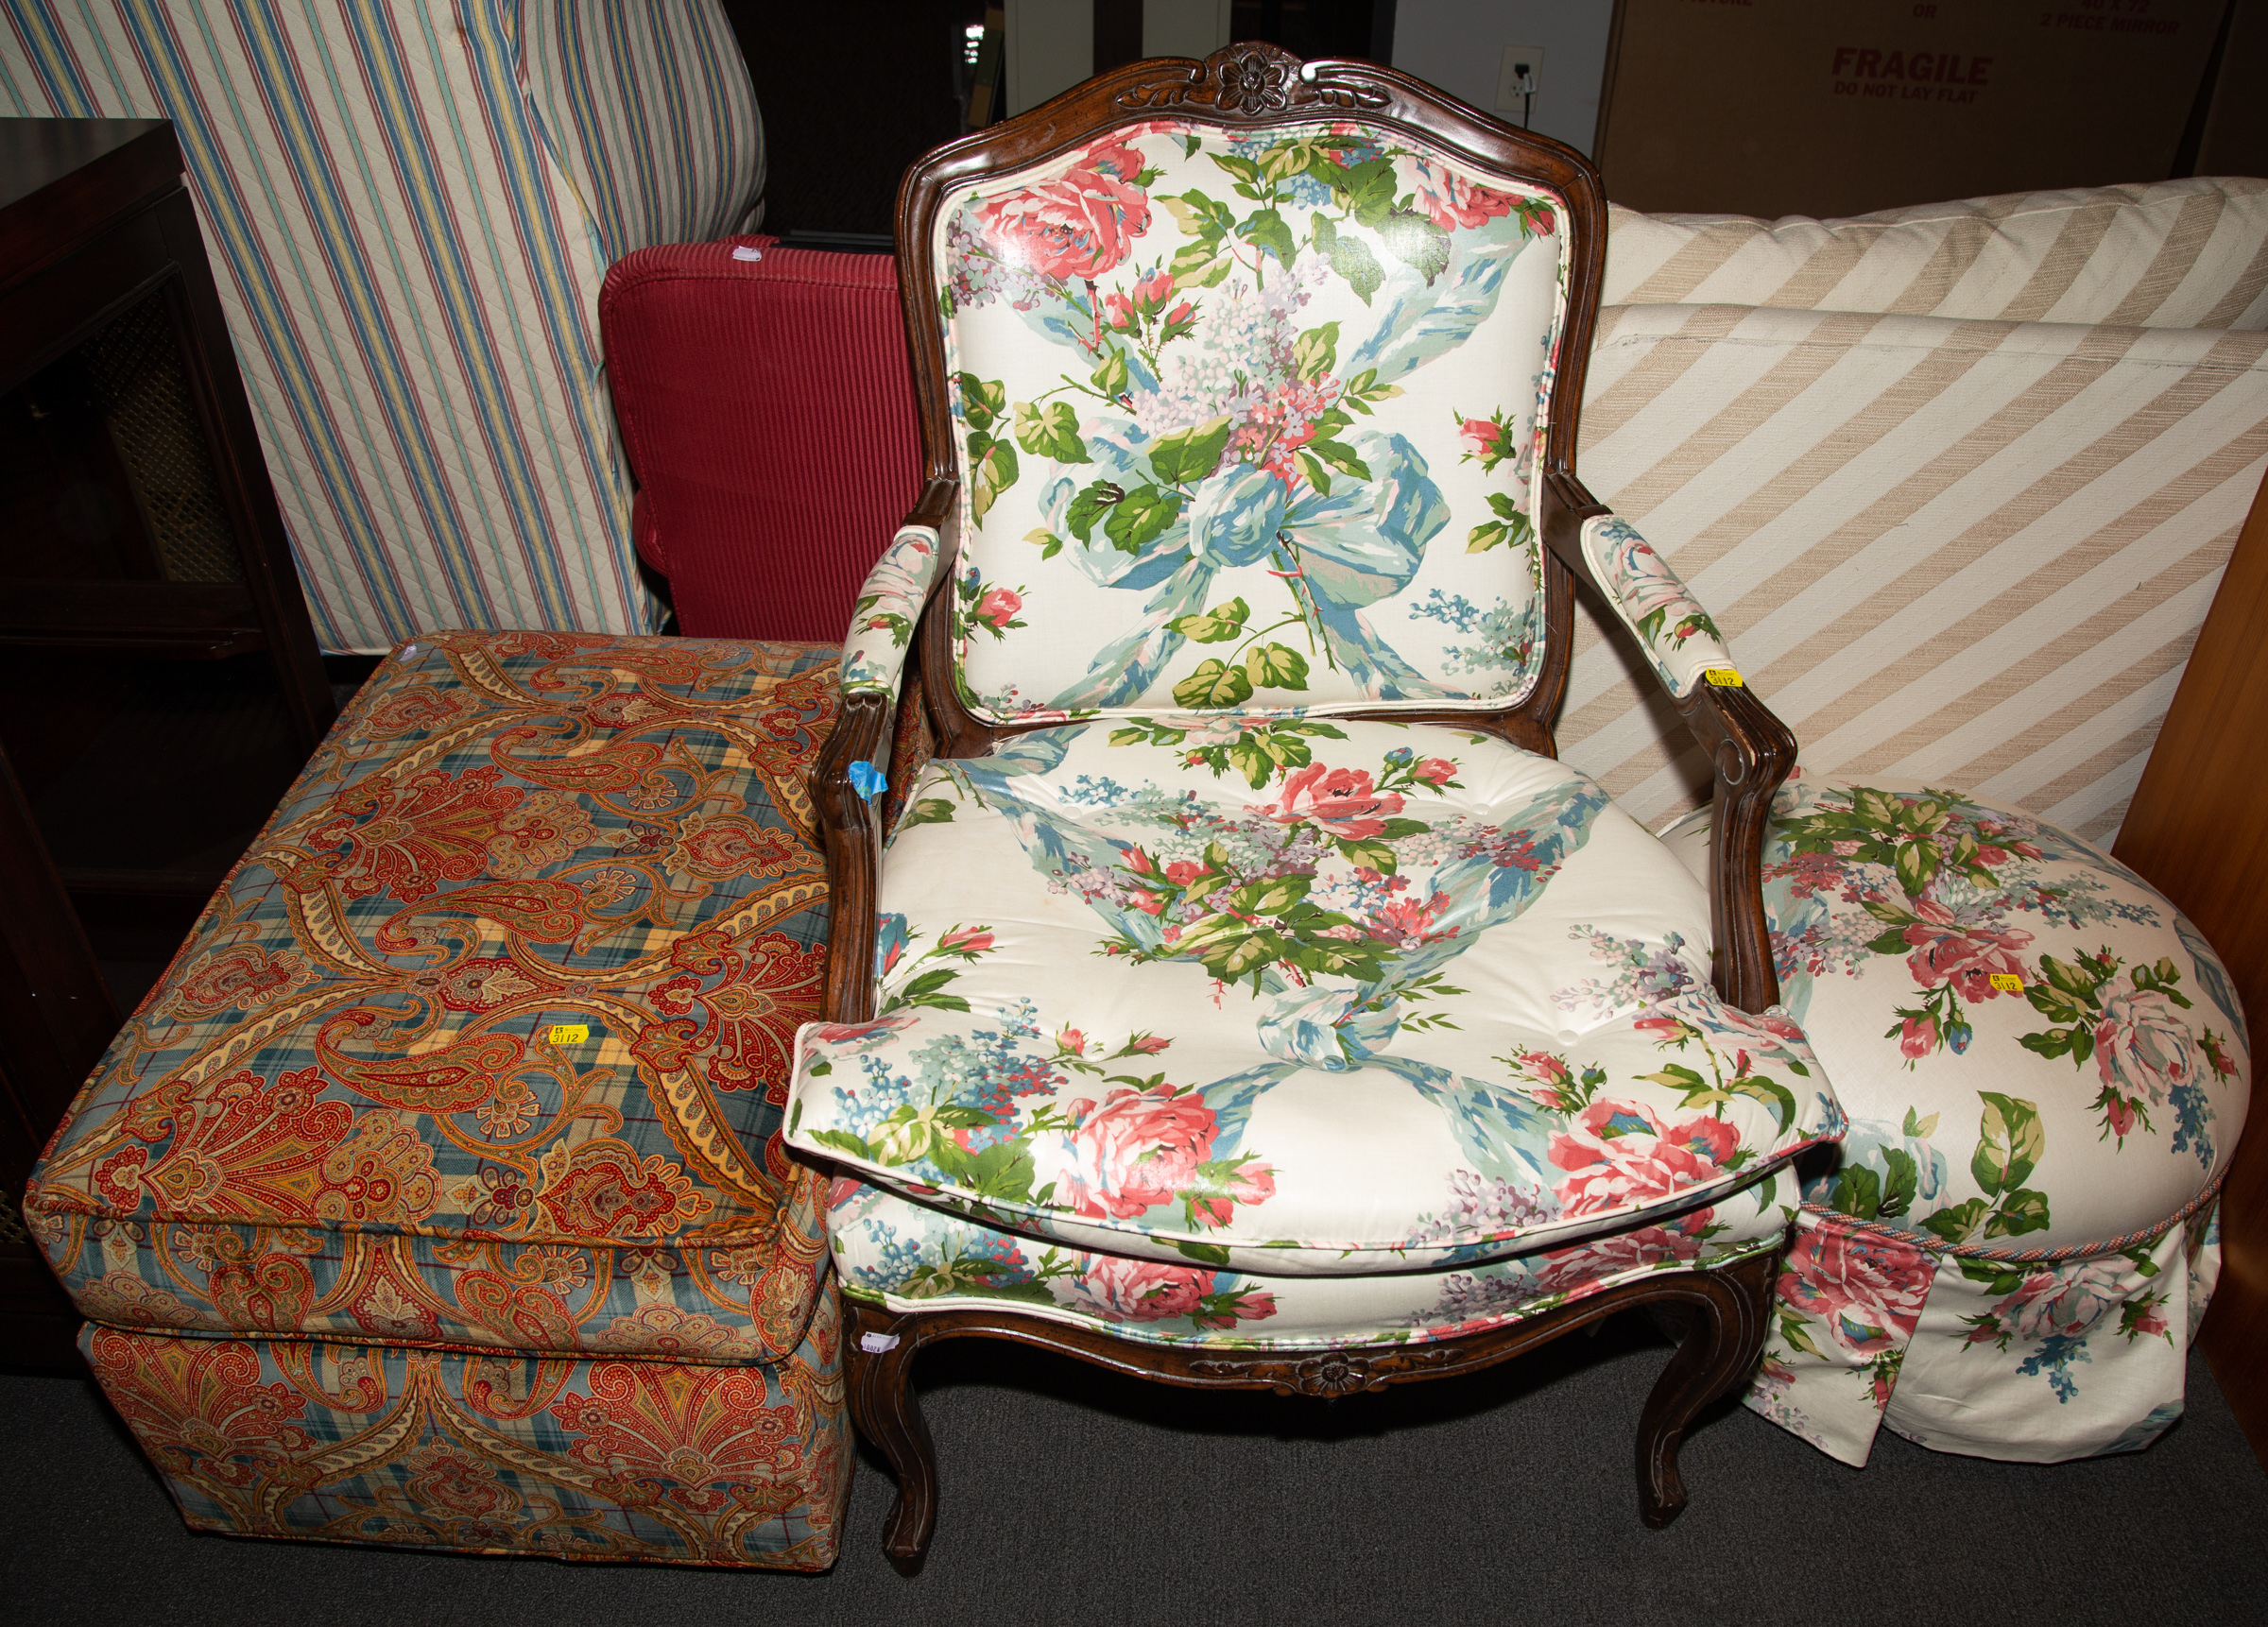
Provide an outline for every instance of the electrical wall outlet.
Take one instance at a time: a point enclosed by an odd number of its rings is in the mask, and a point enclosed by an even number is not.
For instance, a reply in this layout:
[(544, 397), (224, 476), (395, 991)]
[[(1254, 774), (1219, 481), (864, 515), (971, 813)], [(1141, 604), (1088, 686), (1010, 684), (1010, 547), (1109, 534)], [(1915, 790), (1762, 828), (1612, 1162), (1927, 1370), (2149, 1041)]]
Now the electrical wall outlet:
[[(1494, 111), (1518, 116), (1528, 111), (1530, 96), (1539, 92), (1545, 52), (1540, 46), (1508, 45), (1503, 47)], [(1524, 63), (1530, 84), (1523, 90), (1520, 68)]]

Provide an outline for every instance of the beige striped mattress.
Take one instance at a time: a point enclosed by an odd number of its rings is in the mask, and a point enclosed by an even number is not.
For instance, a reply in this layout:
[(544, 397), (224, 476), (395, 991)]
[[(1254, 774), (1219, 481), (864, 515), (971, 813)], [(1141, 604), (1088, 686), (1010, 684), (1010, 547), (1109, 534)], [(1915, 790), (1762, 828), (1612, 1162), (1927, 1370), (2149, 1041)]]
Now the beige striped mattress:
[[(2104, 194), (2060, 194), (2027, 216), (2005, 198), (1936, 206), (1932, 230), (2002, 209), (1998, 235), (1971, 236), (1957, 255), (1918, 229), (1904, 233), (1905, 281), (1883, 253), (1881, 221), (1747, 223), (1674, 221), (1689, 241), (1640, 268), (1619, 263), (1636, 219), (1647, 252), (1661, 218), (1618, 215), (1609, 251), (1609, 289), (1709, 293), (1739, 285), (1744, 303), (1620, 303), (1603, 315), (1586, 393), (1578, 467), (1587, 484), (1659, 546), (1716, 617), (1749, 680), (1796, 731), (1811, 771), (1929, 779), (2012, 800), (2094, 839), (2113, 838), (2268, 459), (2268, 333), (2166, 322), (2174, 307), (2254, 321), (2268, 305), (2268, 182), (2217, 181), (2112, 189), (2112, 219), (2088, 224), (2101, 266), (2053, 253)], [(1707, 800), (1707, 766), (1624, 635), (1587, 604), (1558, 736), (1562, 757), (1596, 776), (1636, 816), (1655, 824)], [(1807, 281), (1821, 299), (1926, 306), (1933, 315), (1795, 307), (1791, 286)], [(2214, 249), (2209, 265), (2166, 247), (2184, 209), (2213, 215), (2185, 230)], [(1747, 269), (1692, 275), (1709, 233)], [(2067, 320), (1986, 319), (1983, 310), (2039, 309)], [(1977, 267), (2000, 258), (2001, 292), (1988, 294)], [(2067, 319), (2088, 310), (2118, 311), (2123, 321)], [(1810, 231), (1809, 270), (1790, 243)], [(1831, 283), (1819, 257), (1842, 257)]]

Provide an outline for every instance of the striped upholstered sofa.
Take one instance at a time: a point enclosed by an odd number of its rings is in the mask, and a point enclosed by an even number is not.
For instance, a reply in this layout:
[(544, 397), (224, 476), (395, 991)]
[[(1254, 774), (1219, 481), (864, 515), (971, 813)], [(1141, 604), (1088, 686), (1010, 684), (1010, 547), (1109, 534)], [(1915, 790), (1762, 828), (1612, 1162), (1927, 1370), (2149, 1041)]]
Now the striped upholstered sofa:
[[(1583, 408), (1581, 461), (1591, 488), (1641, 528), (1714, 612), (1750, 676), (1799, 737), (1806, 772), (1941, 780), (2021, 806), (2105, 848), (2112, 842), (2268, 458), (2268, 180), (2201, 180), (1938, 203), (1839, 221), (1612, 214), (1606, 300)], [(1558, 737), (1564, 759), (1596, 775), (1631, 813), (1655, 824), (1706, 798), (1707, 776), (1624, 648), (1587, 611)]]
[(280, 6), (247, 0), (150, 5), (136, 0), (0, 0), (0, 116), (172, 119), (206, 245), (321, 644), (373, 652), (438, 627), (646, 633), (660, 621), (631, 549), (631, 486), (620, 455), (599, 347), (595, 302), (607, 265), (644, 246), (711, 238), (761, 221), (765, 151), (756, 104), (732, 32), (716, 0), (631, 6), (593, 0), (464, 0), (449, 5)]

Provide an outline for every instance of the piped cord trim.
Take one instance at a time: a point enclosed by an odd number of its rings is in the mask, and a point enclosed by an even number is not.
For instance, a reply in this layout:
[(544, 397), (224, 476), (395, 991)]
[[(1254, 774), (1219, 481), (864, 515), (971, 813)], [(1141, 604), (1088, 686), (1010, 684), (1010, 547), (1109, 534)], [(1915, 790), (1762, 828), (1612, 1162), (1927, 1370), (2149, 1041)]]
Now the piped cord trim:
[(1989, 1248), (1979, 1244), (1956, 1244), (1881, 1222), (1864, 1220), (1806, 1203), (1802, 1206), (1806, 1213), (1837, 1221), (1847, 1229), (1866, 1231), (1889, 1240), (1915, 1245), (1937, 1257), (1983, 1259), (2016, 1264), (2049, 1264), (2118, 1253), (2159, 1240), (2218, 1198), (2227, 1173), (2225, 1168), (2196, 1196), (2166, 1221), (2113, 1239), (2055, 1249), (2013, 1250)]

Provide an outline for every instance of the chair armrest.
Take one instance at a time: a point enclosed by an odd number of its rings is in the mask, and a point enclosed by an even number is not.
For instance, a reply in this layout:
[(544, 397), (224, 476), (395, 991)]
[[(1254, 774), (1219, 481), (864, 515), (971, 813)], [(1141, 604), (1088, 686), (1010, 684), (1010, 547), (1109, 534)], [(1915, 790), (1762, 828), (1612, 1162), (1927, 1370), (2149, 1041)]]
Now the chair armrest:
[(1710, 670), (1734, 671), (1732, 659), (1712, 621), (1672, 569), (1629, 522), (1608, 512), (1585, 518), (1580, 528), (1581, 550), (1592, 579), (1599, 584), (1615, 612), (1630, 631), (1674, 698), (1686, 699)]
[(874, 981), (872, 976), (882, 831), (878, 801), (852, 779), (851, 766), (886, 759), (890, 698), (878, 691), (844, 694), (833, 728), (814, 770), (813, 786), (826, 853), (831, 904), (823, 1019), (835, 1023), (864, 1022), (872, 1013)]
[(933, 480), (863, 583), (844, 642), (841, 662), (841, 686), (846, 696), (859, 693), (895, 695), (917, 622), (941, 575), (940, 566), (946, 548), (943, 536), (957, 488), (951, 480)]
[(1704, 686), (1676, 701), (1690, 730), (1710, 753), (1714, 778), (1710, 890), (1715, 988), (1728, 1002), (1754, 1014), (1778, 1003), (1779, 992), (1761, 893), (1761, 849), (1773, 797), (1796, 764), (1797, 744), (1791, 731), (1749, 688)]
[[(1714, 779), (1710, 887), (1715, 987), (1729, 1003), (1755, 1013), (1778, 1002), (1779, 993), (1761, 894), (1761, 848), (1772, 799), (1796, 764), (1797, 746), (1793, 733), (1740, 678), (1731, 657), (1714, 625), (1668, 565), (1627, 522), (1615, 516), (1569, 475), (1552, 474), (1544, 534), (1546, 542), (1571, 569), (1595, 585), (1639, 642), (1695, 738), (1710, 754)], [(1731, 677), (1729, 684), (1703, 680), (1712, 668)]]
[(813, 787), (826, 849), (830, 893), (830, 930), (824, 1012), (829, 1022), (862, 1022), (871, 1016), (880, 854), (883, 837), (880, 808), (894, 706), (914, 627), (945, 575), (944, 566), (954, 550), (957, 482), (934, 478), (868, 577), (854, 609), (841, 661), (842, 694), (835, 725), (814, 770)]

